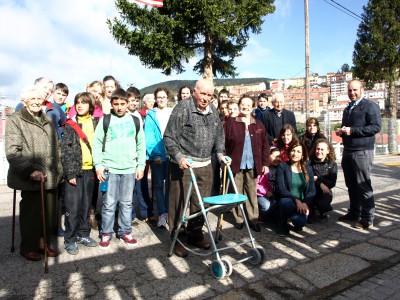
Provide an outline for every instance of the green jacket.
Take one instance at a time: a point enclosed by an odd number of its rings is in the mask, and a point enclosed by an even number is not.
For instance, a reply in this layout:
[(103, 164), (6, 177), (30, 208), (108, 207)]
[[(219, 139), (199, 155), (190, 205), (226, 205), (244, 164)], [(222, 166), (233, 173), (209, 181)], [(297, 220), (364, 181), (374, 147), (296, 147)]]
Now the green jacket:
[(40, 183), (30, 179), (30, 175), (35, 171), (40, 171), (48, 176), (44, 186), (46, 190), (56, 188), (61, 181), (63, 172), (61, 162), (60, 146), (56, 130), (53, 125), (51, 120), (43, 113), (40, 114), (41, 120), (41, 125), (29, 112), (24, 106), (21, 110), (15, 113), (7, 120), (5, 136), (5, 147), (6, 157), (9, 163), (9, 167), (7, 181), (8, 186), (13, 189), (31, 191), (40, 190)]

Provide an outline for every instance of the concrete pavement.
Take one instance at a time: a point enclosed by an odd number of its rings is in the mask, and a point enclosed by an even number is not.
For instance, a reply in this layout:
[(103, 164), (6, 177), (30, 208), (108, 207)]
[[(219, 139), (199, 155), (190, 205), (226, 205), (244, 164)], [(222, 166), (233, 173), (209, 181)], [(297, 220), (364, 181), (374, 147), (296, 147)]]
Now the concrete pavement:
[[(19, 228), (17, 219), (16, 252), (11, 254), (12, 190), (0, 185), (0, 259), (1, 273), (0, 298), (10, 299), (192, 299), (316, 299), (347, 296), (343, 294), (370, 278), (397, 266), (400, 261), (400, 169), (396, 164), (400, 162), (400, 156), (382, 156), (375, 159), (372, 180), (374, 188), (377, 208), (374, 228), (368, 231), (353, 229), (350, 224), (337, 221), (337, 217), (345, 213), (348, 206), (348, 199), (341, 169), (334, 195), (334, 210), (327, 221), (322, 221), (308, 225), (301, 233), (292, 233), (289, 237), (283, 238), (275, 234), (274, 229), (262, 223), (262, 232), (253, 234), (257, 243), (266, 250), (267, 260), (260, 266), (253, 266), (247, 262), (234, 265), (232, 275), (222, 280), (213, 279), (209, 266), (216, 256), (203, 257), (191, 255), (185, 259), (167, 256), (170, 239), (167, 231), (143, 224), (132, 232), (138, 238), (139, 246), (133, 249), (114, 238), (109, 250), (80, 246), (80, 253), (75, 256), (68, 255), (63, 249), (63, 238), (55, 238), (55, 243), (63, 253), (58, 258), (49, 258), (49, 274), (43, 274), (44, 262), (28, 262), (19, 255)], [(248, 236), (245, 230), (237, 230), (229, 221), (229, 215), (223, 226), (224, 233), (233, 237), (236, 242)], [(222, 252), (223, 256), (234, 262), (244, 256), (249, 248), (245, 246)], [(225, 236), (219, 245), (232, 242)], [(91, 236), (98, 240), (98, 232), (93, 230)], [(210, 216), (211, 223), (215, 224), (215, 216)]]

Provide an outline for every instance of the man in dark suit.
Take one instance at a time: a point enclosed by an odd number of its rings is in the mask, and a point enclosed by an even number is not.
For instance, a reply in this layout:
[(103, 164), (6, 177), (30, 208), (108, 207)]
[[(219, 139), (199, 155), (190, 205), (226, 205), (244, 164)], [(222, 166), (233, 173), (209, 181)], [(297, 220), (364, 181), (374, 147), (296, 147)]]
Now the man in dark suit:
[(297, 132), (295, 116), (294, 113), (288, 110), (284, 109), (285, 102), (283, 93), (277, 93), (273, 95), (272, 100), (273, 109), (263, 112), (261, 120), (265, 127), (267, 132), (268, 140), (270, 145), (273, 145), (273, 142), (276, 142), (276, 138), (278, 138), (279, 133), (281, 129), (284, 124), (290, 124), (295, 130)]

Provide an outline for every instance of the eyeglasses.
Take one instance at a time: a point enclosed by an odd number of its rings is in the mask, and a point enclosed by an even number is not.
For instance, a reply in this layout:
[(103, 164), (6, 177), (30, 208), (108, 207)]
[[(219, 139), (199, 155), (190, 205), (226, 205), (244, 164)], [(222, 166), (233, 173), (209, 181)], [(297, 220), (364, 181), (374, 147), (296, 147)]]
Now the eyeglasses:
[(158, 97), (155, 99), (160, 100), (166, 99), (169, 97), (164, 96), (162, 97)]
[(31, 102), (36, 101), (43, 102), (43, 99), (39, 97), (32, 97), (34, 98), (30, 98), (26, 99), (26, 101)]

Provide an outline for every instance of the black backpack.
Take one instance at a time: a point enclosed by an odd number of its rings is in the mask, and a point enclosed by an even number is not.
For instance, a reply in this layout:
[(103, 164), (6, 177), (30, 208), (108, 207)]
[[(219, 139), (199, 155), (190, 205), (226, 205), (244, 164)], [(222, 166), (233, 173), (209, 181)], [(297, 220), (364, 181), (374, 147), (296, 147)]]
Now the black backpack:
[[(106, 138), (106, 136), (110, 122), (111, 116), (111, 114), (105, 114), (103, 118), (103, 125), (104, 135), (102, 147), (102, 152), (106, 151), (105, 150)], [(132, 115), (133, 121), (135, 125), (136, 130), (136, 134), (135, 136), (137, 142), (137, 135), (140, 129), (140, 122), (138, 118), (136, 116)]]

